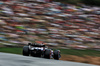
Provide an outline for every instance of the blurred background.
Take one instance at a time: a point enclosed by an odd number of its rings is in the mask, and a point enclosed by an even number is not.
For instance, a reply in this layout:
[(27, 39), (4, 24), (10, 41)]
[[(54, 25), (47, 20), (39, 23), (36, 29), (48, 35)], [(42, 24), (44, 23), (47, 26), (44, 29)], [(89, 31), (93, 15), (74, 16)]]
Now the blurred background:
[(28, 44), (29, 42), (33, 43), (35, 42), (42, 43), (42, 42), (48, 46), (48, 47), (53, 48), (60, 49), (61, 51), (62, 56), (61, 60), (65, 60), (72, 61), (87, 63), (96, 64), (100, 65), (100, 1), (98, 0), (0, 0), (0, 52), (7, 52), (12, 53), (21, 54), (23, 46)]

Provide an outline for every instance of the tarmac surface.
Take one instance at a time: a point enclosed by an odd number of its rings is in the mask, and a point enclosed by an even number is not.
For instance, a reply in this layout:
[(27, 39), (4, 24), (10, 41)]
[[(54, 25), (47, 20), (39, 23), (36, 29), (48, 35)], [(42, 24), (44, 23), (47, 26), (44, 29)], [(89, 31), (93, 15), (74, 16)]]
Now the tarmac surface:
[(81, 63), (74, 62), (64, 61), (51, 59), (47, 59), (34, 57), (28, 57), (20, 55), (13, 54), (5, 53), (0, 53), (0, 66), (96, 66), (98, 65), (94, 65)]

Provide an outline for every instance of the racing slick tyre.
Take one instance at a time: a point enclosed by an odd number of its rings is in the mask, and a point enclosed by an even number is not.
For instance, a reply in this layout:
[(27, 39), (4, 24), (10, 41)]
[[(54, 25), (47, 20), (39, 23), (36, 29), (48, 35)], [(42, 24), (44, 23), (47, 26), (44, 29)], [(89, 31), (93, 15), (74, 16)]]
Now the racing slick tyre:
[(60, 52), (57, 50), (54, 51), (54, 56), (53, 56), (55, 60), (60, 60), (58, 59), (62, 56), (60, 56)]
[(45, 50), (44, 54), (44, 58), (50, 59), (51, 55), (51, 50), (47, 49), (48, 50)]
[(23, 55), (25, 56), (29, 56), (29, 47), (28, 46), (24, 46), (23, 49)]

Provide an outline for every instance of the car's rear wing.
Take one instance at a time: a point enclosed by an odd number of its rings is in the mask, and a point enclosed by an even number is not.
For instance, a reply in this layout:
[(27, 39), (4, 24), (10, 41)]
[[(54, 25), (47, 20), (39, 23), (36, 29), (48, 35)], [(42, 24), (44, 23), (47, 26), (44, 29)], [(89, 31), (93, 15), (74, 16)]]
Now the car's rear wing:
[(41, 44), (27, 44), (34, 47), (47, 47), (45, 45)]

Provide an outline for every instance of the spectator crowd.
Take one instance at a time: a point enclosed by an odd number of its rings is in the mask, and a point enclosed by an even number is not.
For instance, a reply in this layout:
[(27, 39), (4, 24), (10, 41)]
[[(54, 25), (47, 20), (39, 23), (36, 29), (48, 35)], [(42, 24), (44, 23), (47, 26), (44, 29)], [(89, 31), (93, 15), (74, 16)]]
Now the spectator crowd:
[(50, 0), (0, 0), (0, 44), (7, 45), (14, 45), (27, 44), (28, 42), (41, 41), (50, 46), (63, 47), (68, 47), (80, 49), (81, 48), (95, 48), (100, 49), (100, 7), (94, 6), (89, 6), (82, 4), (79, 5), (65, 4), (59, 2), (55, 2)]

